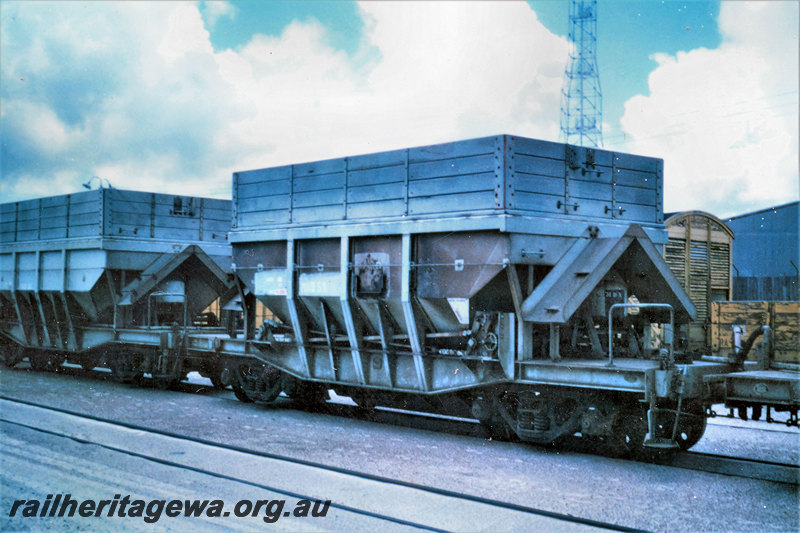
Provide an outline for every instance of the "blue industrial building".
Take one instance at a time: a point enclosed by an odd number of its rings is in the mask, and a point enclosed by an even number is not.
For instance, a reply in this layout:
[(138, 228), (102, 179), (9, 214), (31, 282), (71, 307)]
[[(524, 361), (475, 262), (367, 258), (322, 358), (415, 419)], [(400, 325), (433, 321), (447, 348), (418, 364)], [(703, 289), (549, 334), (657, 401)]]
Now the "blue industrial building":
[(800, 299), (800, 238), (798, 234), (800, 223), (800, 202), (796, 201), (790, 203), (732, 217), (726, 221), (735, 234), (732, 253), (733, 269), (733, 300), (764, 300), (783, 301)]

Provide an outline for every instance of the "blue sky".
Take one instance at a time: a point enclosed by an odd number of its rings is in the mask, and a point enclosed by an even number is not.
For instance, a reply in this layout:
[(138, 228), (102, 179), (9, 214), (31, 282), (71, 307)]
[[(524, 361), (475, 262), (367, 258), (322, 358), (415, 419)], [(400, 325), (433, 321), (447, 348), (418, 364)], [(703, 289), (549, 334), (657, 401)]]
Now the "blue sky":
[[(628, 1), (601, 1), (598, 6), (598, 31), (597, 52), (601, 86), (604, 97), (604, 118), (613, 129), (604, 136), (610, 141), (620, 141), (621, 135), (617, 126), (624, 111), (624, 102), (633, 94), (647, 94), (647, 74), (657, 66), (651, 56), (656, 53), (674, 54), (702, 47), (713, 48), (719, 46), (721, 39), (716, 22), (719, 11), (719, 2), (696, 1), (674, 2), (663, 2), (656, 0), (645, 2)], [(553, 0), (540, 0), (529, 2), (547, 28), (559, 35), (566, 37), (568, 30), (568, 2)]]
[[(633, 94), (647, 93), (647, 75), (656, 65), (650, 55), (658, 52), (670, 54), (702, 47), (715, 48), (722, 42), (716, 22), (719, 11), (719, 1), (650, 1), (614, 0), (600, 2), (598, 13), (598, 54), (604, 100), (604, 113), (610, 125), (616, 125), (623, 113), (624, 102)], [(201, 12), (209, 30), (211, 43), (216, 51), (239, 48), (247, 44), (256, 33), (279, 36), (284, 27), (294, 20), (317, 20), (327, 28), (327, 43), (355, 57), (363, 40), (364, 22), (359, 13), (356, 2), (347, 0), (321, 1), (306, 0), (270, 2), (258, 1), (233, 2), (234, 9), (229, 16), (219, 16), (207, 9), (207, 2), (201, 3)], [(568, 2), (563, 0), (528, 0), (528, 4), (536, 13), (539, 19), (551, 32), (566, 38), (568, 33)], [(621, 134), (618, 129), (605, 133), (610, 141), (619, 140)]]
[(219, 51), (229, 48), (239, 48), (247, 44), (255, 34), (280, 35), (285, 27), (294, 20), (304, 21), (317, 20), (327, 28), (327, 40), (330, 45), (343, 50), (352, 55), (356, 53), (361, 40), (364, 27), (356, 2), (344, 0), (329, 1), (331, 0), (282, 1), (266, 2), (262, 0), (231, 2), (233, 7), (230, 15), (217, 15), (214, 11), (214, 2), (201, 2), (200, 7), (204, 22), (210, 29), (210, 40), (215, 50)]
[[(0, 192), (4, 201), (77, 191), (93, 174), (107, 179), (116, 187), (229, 197), (231, 171), (502, 133), (558, 140), (560, 92), (567, 56), (568, 4), (562, 1), (498, 2), (358, 2), (342, 1), (268, 2), (36, 2), (1, 0), (0, 15)], [(659, 157), (665, 160), (665, 210), (704, 209), (724, 217), (798, 198), (798, 2), (601, 1), (598, 10), (598, 61), (604, 98), (605, 148)]]

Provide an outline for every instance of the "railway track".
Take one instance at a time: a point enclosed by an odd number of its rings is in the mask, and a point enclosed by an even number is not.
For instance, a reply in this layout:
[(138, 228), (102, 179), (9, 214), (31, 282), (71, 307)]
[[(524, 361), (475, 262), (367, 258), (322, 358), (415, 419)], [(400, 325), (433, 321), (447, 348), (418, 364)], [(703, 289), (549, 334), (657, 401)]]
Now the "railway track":
[[(432, 413), (419, 412), (381, 406), (376, 407), (370, 410), (358, 408), (345, 398), (335, 396), (324, 405), (325, 412), (347, 418), (356, 418), (378, 423), (479, 438), (488, 438), (486, 430), (475, 420)], [(726, 455), (689, 451), (679, 453), (665, 461), (659, 461), (662, 465), (676, 468), (796, 485), (800, 485), (800, 465), (753, 459)], [(592, 446), (579, 437), (563, 440), (560, 446), (563, 450), (580, 453), (597, 453)], [(200, 384), (195, 381), (183, 381), (177, 389), (182, 392), (193, 393), (215, 390), (208, 385)], [(75, 365), (64, 365), (60, 371), (68, 375), (86, 375), (88, 372)], [(301, 409), (291, 400), (278, 398), (278, 402), (282, 408), (293, 409)], [(95, 369), (90, 374), (101, 378), (106, 377), (107, 372)], [(783, 429), (758, 429), (762, 431), (787, 432)]]
[(724, 455), (689, 451), (677, 454), (670, 462), (670, 466), (713, 473), (742, 477), (795, 485), (800, 485), (800, 469), (799, 465), (732, 457)]
[[(4, 423), (16, 425), (165, 465), (179, 468), (294, 498), (310, 499), (322, 496), (332, 500), (331, 507), (337, 510), (386, 521), (387, 527), (401, 527), (425, 531), (476, 530), (495, 530), (502, 525), (503, 530), (637, 531), (624, 526), (557, 513), (535, 508), (307, 461), (88, 415), (0, 395), (0, 419)], [(232, 464), (240, 465), (238, 470), (227, 468)], [(254, 465), (242, 469), (242, 464)], [(325, 495), (317, 494), (324, 489)]]
[[(671, 467), (796, 485), (800, 485), (800, 465), (700, 452), (689, 451), (679, 453), (661, 464)], [(359, 413), (358, 409), (339, 402), (334, 399), (328, 403), (329, 411), (342, 416), (356, 416), (380, 423), (386, 423), (481, 438), (486, 438), (486, 431), (477, 421), (455, 417), (425, 413), (413, 412), (379, 406), (371, 413)], [(592, 449), (579, 436), (561, 443), (563, 448), (583, 453), (591, 453)], [(291, 407), (291, 402), (287, 401), (286, 406)]]
[[(796, 485), (800, 485), (800, 466), (796, 464), (784, 463), (700, 452), (687, 451), (679, 453), (665, 461), (659, 461), (665, 466), (725, 475)], [(376, 421), (388, 420), (396, 425), (405, 425), (469, 436), (484, 437), (485, 430), (475, 421), (418, 413), (404, 412), (400, 410), (379, 407), (380, 413), (376, 413), (369, 418)], [(593, 453), (592, 449), (579, 436), (561, 443), (562, 448), (583, 453)], [(417, 418), (421, 419), (415, 424), (408, 418)]]
[[(796, 485), (800, 485), (800, 465), (729, 456), (728, 455), (689, 451), (679, 453), (667, 460), (659, 462), (665, 466), (725, 475)], [(399, 409), (378, 407), (371, 413), (358, 413), (356, 408), (332, 400), (328, 405), (330, 411), (342, 416), (356, 416), (380, 423), (386, 423), (481, 438), (486, 438), (485, 429), (476, 421), (442, 415), (404, 411)], [(565, 441), (561, 444), (562, 449), (572, 450), (582, 453), (593, 453), (591, 446), (586, 444), (579, 436)], [(287, 407), (292, 405), (287, 400)]]

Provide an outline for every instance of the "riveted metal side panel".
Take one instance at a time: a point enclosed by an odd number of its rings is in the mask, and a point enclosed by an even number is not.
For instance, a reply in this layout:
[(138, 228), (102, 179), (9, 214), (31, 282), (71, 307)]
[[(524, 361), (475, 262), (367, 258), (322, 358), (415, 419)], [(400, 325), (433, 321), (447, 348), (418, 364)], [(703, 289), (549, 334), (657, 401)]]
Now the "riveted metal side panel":
[(507, 179), (514, 189), (514, 210), (539, 215), (564, 215), (571, 218), (591, 218), (618, 221), (622, 223), (662, 223), (663, 192), (662, 188), (663, 160), (517, 137), (509, 137), (508, 143), (513, 147), (511, 156), (514, 165), (506, 170), (510, 173)]
[(280, 227), (286, 225), (368, 220), (472, 212), (500, 212), (503, 208), (505, 173), (498, 172), (496, 147), (502, 136), (478, 139), (271, 168), (237, 172), (234, 178), (236, 205), (235, 229)]

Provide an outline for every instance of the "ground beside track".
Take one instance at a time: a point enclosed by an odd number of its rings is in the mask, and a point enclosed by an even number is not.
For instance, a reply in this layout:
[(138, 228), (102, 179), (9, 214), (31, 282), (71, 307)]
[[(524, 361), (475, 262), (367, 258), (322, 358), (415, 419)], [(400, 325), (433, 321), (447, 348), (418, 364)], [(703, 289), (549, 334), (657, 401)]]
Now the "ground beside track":
[[(96, 517), (108, 522), (102, 528), (113, 529), (115, 519), (130, 523), (154, 523), (163, 518), (168, 529), (202, 529), (219, 525), (257, 531), (265, 528), (292, 531), (499, 531), (526, 531), (592, 532), (609, 530), (602, 524), (589, 524), (573, 519), (466, 498), (321, 467), (251, 453), (176, 436), (159, 433), (11, 401), (0, 399), (0, 447), (4, 485), (0, 505), (7, 507), (10, 499), (5, 485), (14, 485), (15, 494), (29, 496), (51, 476), (59, 478), (60, 483), (80, 487), (82, 494), (70, 494), (70, 500), (94, 500), (85, 486), (90, 479), (105, 479), (105, 498), (119, 500), (124, 494), (148, 502), (166, 500), (178, 508), (163, 514), (156, 506), (142, 517), (102, 510), (93, 516), (58, 516), (67, 505), (53, 504), (53, 516), (25, 516), (25, 511), (12, 513), (8, 520), (0, 519), (4, 531), (39, 523), (60, 522), (67, 531), (70, 525), (92, 523)], [(216, 516), (201, 513), (181, 516), (181, 506), (188, 500), (202, 501), (212, 497), (221, 504)], [(294, 516), (292, 510), (297, 510), (303, 501), (330, 500), (322, 516)], [(179, 483), (184, 477), (193, 494), (183, 495), (184, 488)], [(104, 484), (98, 483), (94, 490), (103, 490)], [(200, 484), (206, 492), (197, 492)]]
[[(726, 455), (780, 463), (800, 465), (800, 428), (783, 424), (769, 423), (763, 421), (743, 421), (737, 418), (728, 418), (724, 416), (719, 416), (708, 420), (708, 425), (704, 438), (691, 450), (697, 452)], [(727, 409), (717, 409), (718, 414), (727, 416)], [(782, 419), (786, 418), (785, 414)]]
[[(229, 391), (213, 391), (199, 385), (186, 385), (200, 392), (193, 394), (138, 389), (80, 375), (35, 374), (19, 369), (11, 371), (0, 369), (0, 389), (5, 395), (176, 432), (327, 464), (440, 487), (572, 515), (655, 531), (796, 531), (798, 527), (798, 487), (548, 449), (376, 423), (365, 420), (304, 412), (288, 408), (288, 401), (275, 407), (240, 404)], [(713, 424), (706, 437), (711, 437), (716, 428)]]
[[(286, 500), (285, 509), (293, 508), (298, 500), (277, 492), (257, 489), (237, 482), (155, 462), (0, 421), (0, 462), (2, 473), (0, 531), (177, 531), (263, 531), (266, 527), (273, 531), (320, 531), (338, 528), (354, 531), (405, 530), (399, 525), (334, 509), (323, 518), (282, 516), (274, 523), (264, 524), (265, 508), (255, 516), (237, 517), (234, 512), (236, 503), (242, 500)], [(7, 516), (15, 499), (38, 499), (43, 505), (47, 494), (60, 495), (63, 500), (68, 493), (75, 502), (121, 499), (126, 496), (148, 502), (162, 500), (221, 500), (230, 514), (226, 516), (169, 517), (155, 506), (138, 516), (127, 515), (132, 506), (122, 510), (120, 504), (109, 517), (110, 503), (96, 516), (69, 516), (69, 507), (65, 507), (65, 516), (59, 517), (60, 505), (53, 516), (23, 516), (24, 508), (18, 508), (13, 517)]]

